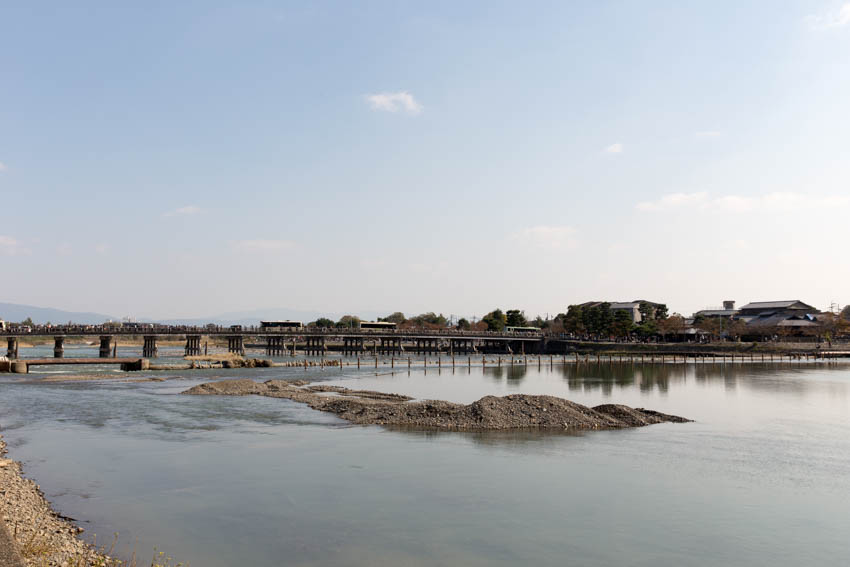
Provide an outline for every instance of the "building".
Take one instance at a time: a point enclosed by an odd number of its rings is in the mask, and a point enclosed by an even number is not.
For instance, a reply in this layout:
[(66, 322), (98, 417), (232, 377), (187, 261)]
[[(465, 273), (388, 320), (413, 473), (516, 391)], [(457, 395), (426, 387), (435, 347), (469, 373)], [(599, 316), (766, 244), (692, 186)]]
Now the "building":
[(742, 318), (753, 317), (759, 317), (773, 315), (795, 315), (802, 316), (806, 314), (812, 314), (821, 313), (818, 309), (799, 300), (787, 300), (784, 301), (751, 302), (741, 308), (739, 316)]
[(732, 319), (740, 314), (740, 310), (735, 308), (735, 301), (731, 300), (725, 300), (722, 308), (711, 308), (702, 310), (695, 313), (694, 312), (693, 319), (720, 318)]
[(638, 324), (642, 321), (642, 315), (640, 312), (640, 307), (641, 303), (637, 301), (630, 302), (613, 302), (610, 304), (610, 308), (613, 313), (620, 311), (624, 311), (628, 313), (633, 323)]
[(0, 331), (5, 331), (6, 329), (6, 325), (5, 321), (1, 318), (0, 319)]

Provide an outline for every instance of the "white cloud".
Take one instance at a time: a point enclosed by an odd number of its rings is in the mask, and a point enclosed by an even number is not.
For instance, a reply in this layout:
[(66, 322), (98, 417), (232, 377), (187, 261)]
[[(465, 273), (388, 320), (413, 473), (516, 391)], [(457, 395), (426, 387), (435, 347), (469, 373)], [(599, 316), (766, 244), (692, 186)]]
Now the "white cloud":
[(704, 131), (699, 131), (695, 132), (695, 136), (699, 138), (712, 138), (721, 136), (723, 134), (719, 131), (711, 130)]
[(850, 24), (850, 2), (842, 5), (836, 10), (813, 15), (809, 15), (806, 19), (812, 29), (819, 30), (842, 27)]
[(636, 206), (637, 209), (643, 211), (661, 211), (679, 208), (696, 205), (704, 203), (708, 195), (706, 192), (697, 192), (695, 193), (675, 193), (666, 195), (655, 201), (649, 201), (639, 202)]
[(21, 242), (14, 238), (7, 236), (0, 235), (0, 255), (13, 256), (28, 254), (29, 250), (25, 248)]
[(7, 170), (7, 166), (2, 162), (0, 162), (0, 172)]
[(636, 209), (646, 212), (651, 212), (688, 209), (724, 212), (729, 213), (744, 213), (760, 211), (777, 212), (793, 212), (807, 210), (829, 211), (835, 208), (850, 205), (850, 196), (833, 195), (821, 196), (790, 192), (775, 192), (755, 196), (733, 195), (725, 195), (710, 199), (707, 192), (696, 193), (675, 193), (664, 196), (654, 201), (644, 201), (636, 204)]
[(421, 113), (423, 109), (422, 105), (417, 101), (412, 94), (406, 91), (400, 91), (398, 92), (388, 92), (366, 95), (365, 98), (373, 110), (385, 111), (395, 113), (401, 110), (413, 115)]
[(95, 246), (95, 252), (100, 255), (104, 255), (109, 252), (110, 248), (109, 244), (104, 243), (100, 243)]
[(188, 216), (197, 214), (203, 211), (200, 207), (193, 205), (188, 205), (163, 213), (162, 217), (184, 216)]
[(68, 256), (72, 253), (73, 249), (70, 243), (64, 242), (58, 245), (56, 249), (57, 253), (61, 256)]
[(549, 226), (541, 225), (523, 229), (513, 234), (512, 239), (517, 240), (524, 243), (538, 248), (549, 249), (573, 249), (578, 245), (577, 232), (575, 228), (567, 226)]
[(235, 247), (245, 252), (273, 252), (285, 250), (292, 248), (295, 244), (291, 241), (285, 240), (263, 239), (254, 239), (250, 240), (242, 240), (234, 243)]
[(622, 153), (624, 148), (622, 143), (617, 142), (605, 148), (604, 153), (617, 154)]

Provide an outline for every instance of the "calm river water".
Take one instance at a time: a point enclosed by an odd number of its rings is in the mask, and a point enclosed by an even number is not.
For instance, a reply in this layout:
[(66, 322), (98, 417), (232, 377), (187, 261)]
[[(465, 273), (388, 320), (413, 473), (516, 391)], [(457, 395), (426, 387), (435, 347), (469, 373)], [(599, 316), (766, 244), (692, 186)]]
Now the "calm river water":
[[(163, 372), (150, 375), (175, 377), (164, 382), (91, 381), (58, 383), (38, 380), (53, 373), (0, 377), (0, 426), (11, 451), (58, 509), (103, 541), (119, 531), (122, 553), (134, 546), (144, 556), (155, 548), (196, 567), (243, 566), (457, 566), (498, 565), (559, 566), (758, 565), (789, 566), (850, 563), (850, 366), (809, 364), (779, 365), (548, 365), (541, 366), (400, 371), (346, 368)], [(286, 400), (255, 397), (201, 397), (176, 395), (195, 384), (224, 377), (327, 379), (348, 386), (465, 402), (490, 394), (554, 394), (583, 404), (622, 403), (687, 416), (697, 422), (578, 434), (524, 432), (478, 433), (403, 431), (353, 425)], [(67, 349), (66, 356), (92, 355), (93, 349)]]

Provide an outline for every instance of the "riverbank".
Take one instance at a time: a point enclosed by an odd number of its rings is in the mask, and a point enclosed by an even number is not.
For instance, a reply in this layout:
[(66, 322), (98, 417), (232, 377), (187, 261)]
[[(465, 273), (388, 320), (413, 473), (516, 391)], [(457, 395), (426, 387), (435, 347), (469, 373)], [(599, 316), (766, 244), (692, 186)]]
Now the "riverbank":
[(256, 395), (287, 399), (306, 404), (313, 409), (334, 414), (353, 423), (360, 424), (468, 430), (549, 429), (614, 429), (636, 427), (666, 422), (684, 423), (691, 420), (654, 411), (614, 404), (601, 405), (592, 408), (553, 396), (515, 394), (502, 397), (486, 396), (468, 405), (438, 400), (412, 401), (410, 397), (380, 392), (355, 390), (334, 386), (309, 386), (300, 381), (270, 380), (262, 383), (247, 379), (216, 381), (199, 385), (182, 392), (189, 395)]
[(619, 355), (651, 355), (708, 356), (750, 355), (799, 356), (807, 355), (814, 356), (821, 356), (825, 353), (850, 355), (850, 345), (843, 343), (830, 346), (824, 343), (819, 345), (815, 342), (740, 342), (680, 343), (630, 343), (579, 341), (562, 341), (558, 340), (549, 342), (549, 350), (555, 345), (564, 349), (557, 354), (565, 353)]
[(54, 511), (35, 482), (23, 476), (21, 464), (5, 457), (7, 452), (5, 443), (0, 435), (0, 513), (6, 530), (15, 543), (17, 550), (11, 551), (12, 562), (18, 554), (27, 567), (106, 567), (114, 561), (77, 537), (84, 531), (71, 520)]

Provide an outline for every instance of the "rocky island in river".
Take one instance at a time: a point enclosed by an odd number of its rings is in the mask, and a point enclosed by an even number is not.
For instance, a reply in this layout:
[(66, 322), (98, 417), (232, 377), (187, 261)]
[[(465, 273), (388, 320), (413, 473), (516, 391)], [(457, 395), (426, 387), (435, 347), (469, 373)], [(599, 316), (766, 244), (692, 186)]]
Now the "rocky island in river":
[(468, 405), (438, 400), (413, 401), (408, 396), (322, 385), (309, 385), (302, 381), (270, 380), (262, 383), (247, 379), (238, 379), (204, 383), (182, 393), (193, 395), (258, 395), (277, 398), (284, 398), (303, 403), (316, 410), (332, 413), (353, 423), (467, 430), (498, 430), (532, 428), (571, 429), (607, 429), (637, 427), (665, 422), (683, 423), (691, 420), (650, 410), (615, 404), (600, 405), (592, 408), (553, 396), (516, 394), (502, 397), (486, 396)]

